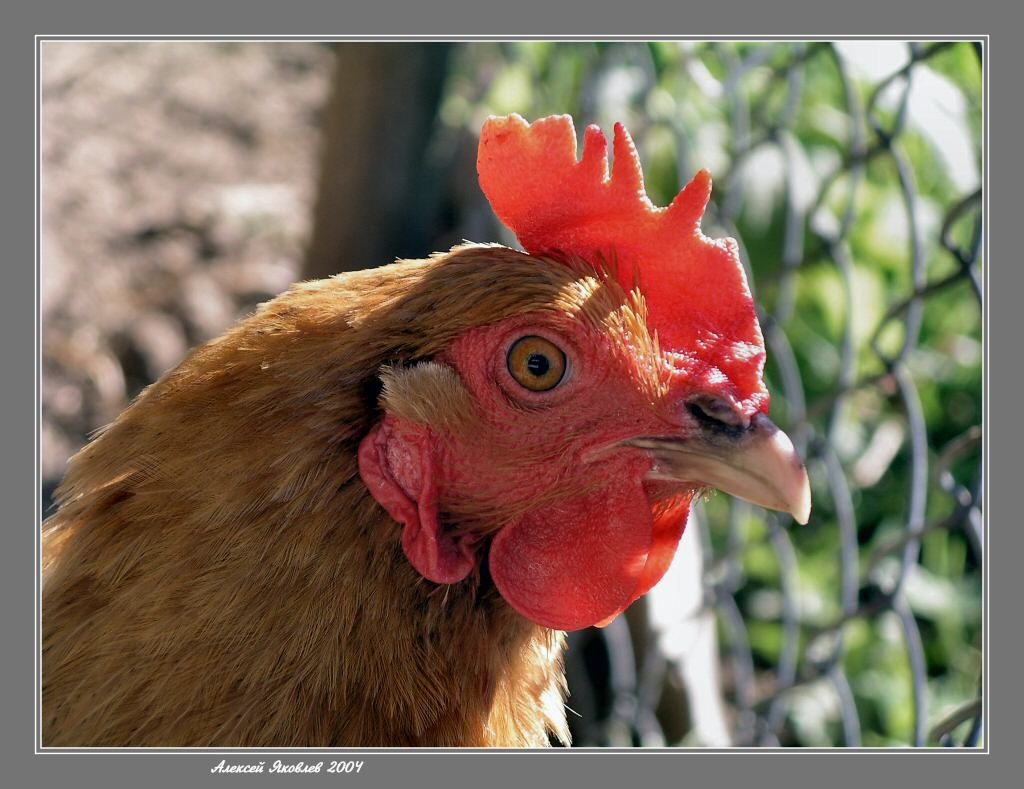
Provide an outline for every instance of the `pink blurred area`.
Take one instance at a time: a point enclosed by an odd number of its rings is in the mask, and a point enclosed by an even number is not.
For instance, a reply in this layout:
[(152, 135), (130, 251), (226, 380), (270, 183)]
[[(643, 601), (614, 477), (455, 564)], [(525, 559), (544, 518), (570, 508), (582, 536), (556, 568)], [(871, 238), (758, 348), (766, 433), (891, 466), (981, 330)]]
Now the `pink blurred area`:
[(260, 302), (280, 292), (299, 276), (315, 189), (319, 123), (333, 68), (331, 49), (318, 43), (148, 43), (63, 41), (42, 45), (41, 159), (42, 467), (44, 508), (71, 455), (94, 430), (112, 420), (141, 388), (177, 363), (192, 346), (213, 337)]

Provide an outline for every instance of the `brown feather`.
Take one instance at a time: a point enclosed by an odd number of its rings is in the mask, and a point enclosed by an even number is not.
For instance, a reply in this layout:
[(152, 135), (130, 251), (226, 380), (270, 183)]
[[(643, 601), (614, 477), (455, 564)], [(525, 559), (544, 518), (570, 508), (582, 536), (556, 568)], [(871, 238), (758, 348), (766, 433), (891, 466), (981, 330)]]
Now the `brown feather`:
[(562, 634), (531, 624), (503, 601), (483, 569), (462, 583), (441, 587), (420, 577), (401, 553), (400, 528), (369, 495), (358, 474), (355, 448), (380, 415), (382, 386), (392, 408), (420, 409), (422, 418), (458, 419), (435, 411), (447, 383), (438, 376), (439, 397), (401, 398), (403, 365), (431, 359), (467, 328), (536, 310), (608, 312), (592, 298), (596, 274), (495, 246), (465, 246), (443, 255), (297, 285), (188, 358), (141, 394), (126, 411), (74, 457), (58, 495), (59, 509), (44, 525), (43, 660), (43, 739), (48, 746), (543, 746), (551, 734), (567, 742), (563, 703)]

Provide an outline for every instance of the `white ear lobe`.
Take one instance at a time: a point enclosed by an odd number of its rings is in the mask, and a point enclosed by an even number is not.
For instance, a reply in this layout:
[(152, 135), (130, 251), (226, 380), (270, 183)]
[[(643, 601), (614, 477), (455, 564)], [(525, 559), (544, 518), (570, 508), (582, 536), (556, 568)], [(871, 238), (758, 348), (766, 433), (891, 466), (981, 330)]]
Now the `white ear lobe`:
[(385, 411), (405, 421), (429, 427), (448, 433), (457, 433), (472, 412), (473, 398), (454, 369), (446, 364), (434, 361), (427, 361), (408, 367), (385, 367), (380, 372), (383, 389), (380, 400)]

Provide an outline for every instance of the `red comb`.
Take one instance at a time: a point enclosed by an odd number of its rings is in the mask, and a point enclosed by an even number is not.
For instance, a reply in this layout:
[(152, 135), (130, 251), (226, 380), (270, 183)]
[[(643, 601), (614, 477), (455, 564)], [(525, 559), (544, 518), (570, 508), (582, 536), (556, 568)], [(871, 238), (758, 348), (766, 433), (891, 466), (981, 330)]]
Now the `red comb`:
[(529, 124), (521, 116), (489, 117), (482, 128), (478, 157), (479, 181), (497, 216), (512, 230), (529, 253), (573, 253), (593, 262), (600, 257), (627, 291), (638, 285), (646, 301), (650, 328), (657, 331), (663, 349), (686, 356), (712, 379), (725, 376), (735, 389), (734, 396), (754, 408), (767, 408), (767, 394), (761, 379), (764, 360), (764, 345), (753, 302), (733, 239), (712, 240), (700, 233), (700, 222), (711, 193), (711, 175), (702, 169), (666, 208), (654, 206), (646, 195), (639, 158), (629, 134), (621, 124), (615, 124), (613, 168), (609, 179), (606, 137), (596, 125), (586, 128), (582, 161), (577, 161), (575, 128), (569, 115), (546, 117)]

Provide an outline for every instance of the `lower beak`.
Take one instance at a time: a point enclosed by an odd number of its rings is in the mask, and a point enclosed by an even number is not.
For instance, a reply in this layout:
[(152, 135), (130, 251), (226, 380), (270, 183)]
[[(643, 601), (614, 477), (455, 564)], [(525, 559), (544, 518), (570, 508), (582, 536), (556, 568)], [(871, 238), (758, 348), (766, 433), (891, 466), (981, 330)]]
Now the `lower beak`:
[(805, 467), (788, 436), (763, 414), (756, 414), (748, 428), (737, 435), (701, 435), (691, 438), (654, 437), (630, 439), (625, 444), (647, 450), (655, 460), (652, 478), (687, 483), (699, 487), (713, 487), (757, 505), (789, 513), (800, 525), (808, 522), (811, 506), (809, 483)]

